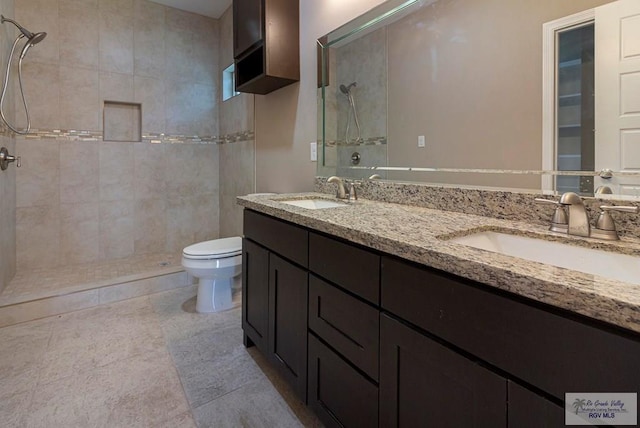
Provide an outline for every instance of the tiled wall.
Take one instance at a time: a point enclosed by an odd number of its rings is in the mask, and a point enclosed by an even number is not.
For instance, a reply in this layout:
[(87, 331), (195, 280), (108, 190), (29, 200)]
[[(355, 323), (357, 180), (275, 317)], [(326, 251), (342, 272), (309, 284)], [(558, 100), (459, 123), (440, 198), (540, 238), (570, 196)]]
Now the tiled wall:
[(24, 79), (34, 127), (40, 129), (61, 129), (102, 130), (102, 105), (104, 100), (142, 103), (142, 131), (173, 134), (217, 135), (218, 49), (218, 21), (167, 7), (144, 0), (16, 0), (16, 20), (32, 31), (47, 31), (47, 38), (30, 50), (24, 63)]
[[(15, 163), (6, 170), (0, 172), (0, 293), (15, 274), (16, 266), (16, 239), (15, 206), (16, 195), (15, 191), (16, 175)], [(4, 75), (4, 69), (11, 44), (16, 35), (11, 24), (2, 24), (0, 28), (0, 64), (2, 68), (2, 75)], [(0, 127), (0, 146), (8, 148), (10, 154), (15, 155), (15, 140), (8, 132), (3, 123)], [(7, 17), (13, 16), (14, 0), (0, 0), (0, 13)], [(11, 105), (13, 101), (13, 90), (9, 88), (6, 106), (9, 119), (13, 117)]]
[[(358, 178), (363, 178), (371, 175), (370, 171), (351, 170), (351, 157), (354, 152), (360, 153), (360, 163), (356, 166), (374, 166), (387, 165), (386, 125), (387, 107), (386, 52), (386, 29), (382, 28), (339, 48), (332, 48), (330, 54), (330, 85), (325, 88), (326, 141), (327, 141), (325, 164), (326, 170), (333, 174)], [(357, 85), (351, 88), (361, 129), (362, 142), (356, 144), (357, 129), (348, 99), (340, 90), (340, 85), (349, 86), (353, 81)], [(348, 120), (349, 124), (348, 143), (346, 133)]]
[[(236, 204), (235, 197), (255, 192), (255, 148), (253, 136), (236, 142), (219, 145), (220, 155), (220, 237), (242, 235), (242, 208)], [(249, 94), (242, 94), (225, 101), (220, 101), (220, 134), (224, 135), (245, 132), (249, 135), (253, 135), (254, 125), (254, 96)], [(230, 8), (221, 18), (219, 22), (220, 30), (220, 71), (225, 68), (233, 62), (232, 43), (232, 14)]]
[(218, 237), (218, 145), (202, 144), (168, 144), (65, 141), (34, 139), (17, 139), (23, 158), (23, 166), (18, 170), (17, 189), (17, 249), (18, 269), (54, 266), (126, 257), (133, 254), (177, 252), (190, 243)]
[(219, 146), (215, 144), (152, 144), (148, 138), (143, 142), (105, 142), (101, 140), (103, 100), (142, 103), (142, 134), (181, 134), (189, 136), (218, 136), (218, 21), (141, 0), (16, 0), (16, 20), (33, 31), (47, 31), (47, 38), (29, 51), (24, 66), (24, 82), (31, 107), (33, 127), (40, 130), (91, 130), (99, 138), (18, 138), (17, 150), (24, 160), (17, 177), (17, 269), (45, 267), (125, 257), (131, 254), (175, 252), (194, 242), (219, 237)]

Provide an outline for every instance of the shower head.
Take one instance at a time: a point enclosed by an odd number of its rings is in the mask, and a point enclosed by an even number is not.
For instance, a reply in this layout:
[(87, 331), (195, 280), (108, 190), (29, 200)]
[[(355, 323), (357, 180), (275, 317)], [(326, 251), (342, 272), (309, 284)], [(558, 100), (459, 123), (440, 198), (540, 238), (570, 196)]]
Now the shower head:
[(25, 56), (29, 48), (34, 45), (40, 42), (46, 37), (47, 33), (45, 32), (37, 32), (39, 33), (32, 34), (32, 37), (28, 39), (22, 50), (20, 55), (20, 59), (24, 59)]
[(30, 47), (42, 41), (46, 37), (47, 33), (45, 32), (32, 33), (13, 20), (0, 15), (0, 22), (2, 23), (7, 22), (11, 23), (19, 29), (22, 34), (17, 37), (26, 37), (27, 41), (21, 52), (20, 58), (23, 59), (27, 52)]
[(28, 43), (31, 45), (33, 45), (37, 44), (43, 40), (47, 35), (47, 33), (45, 32), (37, 32), (39, 33), (34, 33), (32, 37), (28, 39)]
[(2, 15), (0, 15), (0, 21), (1, 23), (8, 22), (12, 23), (14, 25), (20, 30), (23, 35), (29, 39), (32, 39), (35, 35), (29, 31), (13, 20), (8, 18), (6, 18)]
[(347, 86), (341, 84), (339, 88), (342, 93), (348, 96), (350, 93), (351, 88), (356, 86), (356, 82), (353, 82)]

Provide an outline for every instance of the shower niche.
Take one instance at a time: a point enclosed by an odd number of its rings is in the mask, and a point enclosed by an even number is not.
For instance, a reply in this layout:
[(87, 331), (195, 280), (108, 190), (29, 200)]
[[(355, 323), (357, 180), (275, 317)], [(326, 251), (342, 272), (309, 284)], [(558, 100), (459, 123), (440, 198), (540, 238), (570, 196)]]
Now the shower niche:
[(114, 142), (137, 142), (142, 141), (141, 128), (141, 121), (142, 113), (141, 104), (115, 101), (104, 101), (103, 128), (103, 140)]

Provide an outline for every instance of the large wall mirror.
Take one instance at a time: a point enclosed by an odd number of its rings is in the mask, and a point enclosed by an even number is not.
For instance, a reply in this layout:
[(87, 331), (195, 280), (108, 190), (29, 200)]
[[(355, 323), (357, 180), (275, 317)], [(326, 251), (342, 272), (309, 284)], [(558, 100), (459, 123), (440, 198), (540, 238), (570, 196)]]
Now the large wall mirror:
[[(613, 193), (640, 197), (640, 4), (637, 0), (437, 0), (389, 0), (319, 40), (321, 80), (318, 91), (319, 175), (365, 178), (377, 173), (382, 179), (507, 189), (558, 191), (574, 190), (587, 195), (606, 185)], [(613, 169), (613, 178), (603, 179), (594, 172), (604, 168)], [(545, 49), (551, 49), (551, 65), (543, 63)], [(615, 34), (627, 37), (626, 43), (613, 39)], [(604, 85), (597, 80), (604, 74), (608, 75)], [(616, 27), (604, 31), (605, 24)], [(592, 172), (580, 176), (579, 170)]]

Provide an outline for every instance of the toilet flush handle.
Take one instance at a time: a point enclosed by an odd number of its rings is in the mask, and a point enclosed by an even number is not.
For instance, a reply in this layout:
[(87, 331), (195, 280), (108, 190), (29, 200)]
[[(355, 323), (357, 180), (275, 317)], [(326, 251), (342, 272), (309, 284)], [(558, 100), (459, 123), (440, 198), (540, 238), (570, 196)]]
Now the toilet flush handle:
[(11, 162), (17, 161), (16, 167), (21, 167), (21, 159), (22, 158), (9, 155), (9, 153), (6, 147), (2, 147), (1, 149), (0, 147), (0, 170), (6, 170)]

